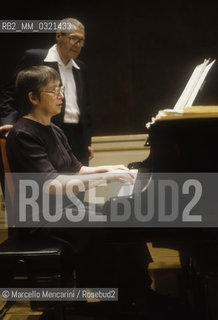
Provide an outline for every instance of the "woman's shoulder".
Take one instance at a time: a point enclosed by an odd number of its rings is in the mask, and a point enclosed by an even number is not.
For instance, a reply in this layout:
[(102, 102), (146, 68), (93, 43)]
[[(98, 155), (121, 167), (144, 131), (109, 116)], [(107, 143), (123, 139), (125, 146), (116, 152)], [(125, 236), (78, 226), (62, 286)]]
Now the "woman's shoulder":
[(48, 129), (46, 127), (39, 123), (35, 121), (25, 118), (20, 118), (14, 125), (10, 131), (7, 140), (13, 139), (20, 140), (30, 139), (36, 141), (37, 141), (41, 144), (45, 138), (46, 138)]
[(59, 127), (52, 123), (49, 125), (44, 125), (36, 121), (26, 118), (20, 118), (15, 124), (10, 131), (7, 140), (33, 141), (33, 142), (41, 145), (45, 145), (53, 143), (56, 143), (57, 141), (58, 140), (63, 142), (65, 138), (64, 137), (64, 133)]
[(17, 134), (25, 133), (30, 134), (39, 131), (41, 126), (40, 125), (38, 122), (25, 118), (20, 118), (14, 125), (10, 131), (10, 133)]

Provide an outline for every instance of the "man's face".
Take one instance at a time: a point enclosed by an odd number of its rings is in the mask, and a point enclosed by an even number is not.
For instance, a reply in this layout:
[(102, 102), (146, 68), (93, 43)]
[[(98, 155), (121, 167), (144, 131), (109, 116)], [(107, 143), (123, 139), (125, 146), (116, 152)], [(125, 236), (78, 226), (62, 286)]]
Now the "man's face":
[(85, 38), (85, 30), (82, 28), (74, 27), (74, 28), (73, 32), (67, 33), (61, 33), (57, 32), (56, 37), (57, 42), (61, 58), (64, 58), (64, 60), (68, 60), (77, 58), (81, 51), (84, 44)]

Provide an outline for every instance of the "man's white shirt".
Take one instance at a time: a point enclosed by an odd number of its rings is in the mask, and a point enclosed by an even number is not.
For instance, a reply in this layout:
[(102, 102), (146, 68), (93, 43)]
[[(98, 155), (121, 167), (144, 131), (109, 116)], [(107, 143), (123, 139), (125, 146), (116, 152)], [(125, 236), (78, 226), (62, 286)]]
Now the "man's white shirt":
[(64, 65), (59, 55), (55, 44), (50, 48), (46, 57), (44, 60), (46, 62), (57, 62), (62, 82), (65, 88), (65, 107), (64, 122), (67, 123), (78, 123), (79, 121), (80, 112), (77, 101), (77, 95), (75, 81), (72, 70), (72, 67), (75, 67), (76, 69), (80, 69), (79, 67), (73, 59), (70, 60), (67, 65)]

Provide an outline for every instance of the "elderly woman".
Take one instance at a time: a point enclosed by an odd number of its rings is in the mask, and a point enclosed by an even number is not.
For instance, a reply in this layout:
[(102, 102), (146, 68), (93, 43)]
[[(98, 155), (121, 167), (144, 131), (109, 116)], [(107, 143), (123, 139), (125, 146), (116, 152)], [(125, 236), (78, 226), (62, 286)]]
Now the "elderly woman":
[[(8, 135), (6, 147), (10, 166), (12, 172), (25, 173), (43, 173), (46, 179), (49, 179), (50, 185), (61, 184), (64, 191), (69, 182), (73, 192), (96, 186), (103, 182), (107, 182), (111, 180), (127, 181), (132, 183), (132, 177), (128, 168), (122, 165), (110, 166), (85, 167), (75, 158), (61, 129), (51, 122), (51, 117), (61, 112), (64, 95), (64, 89), (60, 84), (60, 79), (58, 73), (50, 67), (44, 66), (34, 66), (29, 69), (21, 71), (18, 75), (16, 84), (17, 90), (17, 98), (19, 103), (21, 116)], [(104, 244), (103, 238), (104, 230), (89, 230), (92, 240), (87, 243), (88, 250), (84, 250), (86, 259), (80, 264), (79, 271), (88, 282), (83, 284), (93, 286), (97, 283), (91, 283), (87, 280), (95, 280), (95, 277), (102, 280), (96, 285), (113, 286), (130, 287), (131, 294), (140, 294), (140, 289), (150, 285), (150, 280), (148, 276), (146, 280), (146, 265), (149, 261), (146, 257), (146, 245), (144, 242), (136, 243), (129, 241), (113, 246), (110, 244)], [(80, 233), (79, 239), (84, 242), (84, 234), (86, 239), (87, 231), (83, 229), (78, 231), (78, 228), (51, 228), (53, 234), (57, 234), (63, 238), (69, 240)], [(98, 276), (103, 272), (103, 277)]]
[[(76, 189), (80, 187), (78, 178), (74, 181), (73, 174), (82, 175), (87, 174), (112, 172), (117, 174), (103, 174), (98, 176), (94, 175), (86, 176), (87, 180), (83, 178), (83, 183), (86, 188), (97, 185), (100, 183), (114, 179), (132, 182), (132, 178), (127, 168), (122, 165), (112, 166), (84, 167), (74, 156), (69, 146), (66, 138), (61, 129), (51, 122), (51, 118), (55, 115), (61, 112), (62, 104), (64, 97), (64, 88), (60, 84), (60, 79), (58, 73), (52, 68), (45, 66), (34, 66), (27, 70), (21, 71), (18, 75), (16, 84), (17, 90), (17, 95), (22, 116), (10, 131), (7, 141), (7, 152), (10, 165), (12, 172), (42, 172), (47, 173), (47, 176), (54, 176), (63, 183), (70, 182)], [(64, 173), (62, 172), (73, 173), (63, 180), (60, 175), (53, 173)]]

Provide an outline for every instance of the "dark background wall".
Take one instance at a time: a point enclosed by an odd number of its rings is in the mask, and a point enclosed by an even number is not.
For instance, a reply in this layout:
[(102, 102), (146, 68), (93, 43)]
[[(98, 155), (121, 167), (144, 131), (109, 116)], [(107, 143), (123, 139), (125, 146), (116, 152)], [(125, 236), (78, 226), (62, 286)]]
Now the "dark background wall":
[[(0, 14), (0, 19), (59, 19), (70, 16), (76, 17), (86, 25), (86, 44), (80, 57), (88, 65), (89, 75), (90, 92), (93, 108), (93, 135), (131, 134), (144, 132), (145, 123), (161, 109), (173, 107), (182, 91), (195, 66), (202, 62), (204, 58), (216, 58), (218, 51), (218, 23), (216, 5), (216, 1), (201, 2), (180, 0), (168, 1), (119, 0), (91, 1), (86, 0), (80, 1), (65, 0), (53, 1), (34, 1), (11, 3), (11, 8), (2, 8)], [(0, 90), (9, 79), (24, 50), (31, 48), (50, 47), (55, 39), (55, 34), (23, 34), (0, 34), (0, 70), (1, 74), (0, 85)]]

